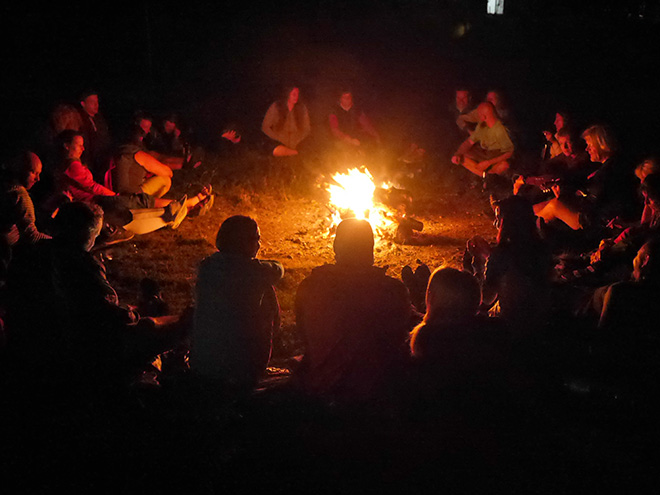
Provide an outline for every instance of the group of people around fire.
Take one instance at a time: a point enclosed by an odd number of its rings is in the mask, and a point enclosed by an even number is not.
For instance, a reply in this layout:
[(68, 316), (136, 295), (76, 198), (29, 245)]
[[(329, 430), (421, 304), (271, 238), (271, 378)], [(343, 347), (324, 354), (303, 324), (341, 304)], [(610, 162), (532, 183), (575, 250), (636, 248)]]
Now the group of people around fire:
[[(559, 382), (580, 373), (610, 386), (633, 383), (638, 375), (658, 371), (654, 300), (660, 289), (660, 241), (657, 236), (660, 214), (660, 167), (652, 156), (635, 168), (621, 162), (611, 132), (602, 125), (590, 125), (577, 136), (567, 113), (557, 112), (553, 129), (543, 132), (547, 143), (533, 167), (522, 167), (517, 151), (514, 118), (496, 90), (475, 107), (467, 90), (459, 89), (451, 109), (457, 148), (450, 161), (455, 173), (484, 180), (493, 177), (506, 186), (490, 196), (498, 237), (493, 245), (477, 235), (467, 242), (462, 268), (404, 267), (399, 278), (374, 264), (374, 232), (367, 221), (348, 218), (337, 226), (334, 238), (335, 263), (316, 267), (299, 285), (295, 301), (296, 326), (306, 349), (301, 360), (291, 362), (292, 376), (283, 389), (302, 396), (339, 404), (392, 403), (404, 397), (426, 401), (459, 391), (509, 393), (550, 375)], [(44, 150), (25, 151), (5, 172), (1, 202), (3, 362), (31, 386), (79, 396), (81, 390), (101, 394), (125, 389), (158, 356), (188, 360), (193, 376), (209, 390), (244, 394), (257, 388), (267, 372), (281, 317), (276, 288), (286, 269), (280, 262), (258, 259), (261, 232), (255, 220), (242, 214), (224, 219), (217, 233), (217, 251), (199, 264), (194, 306), (180, 315), (143, 311), (120, 303), (97, 253), (109, 244), (164, 227), (177, 228), (187, 216), (206, 213), (213, 204), (214, 192), (209, 184), (190, 196), (166, 199), (179, 170), (195, 166), (174, 117), (164, 117), (161, 132), (152, 132), (153, 118), (138, 112), (125, 142), (113, 143), (99, 111), (98, 93), (81, 94), (78, 107), (57, 107)], [(308, 109), (300, 101), (300, 88), (294, 87), (267, 109), (262, 126), (269, 155), (278, 160), (297, 155), (311, 131)], [(363, 111), (356, 109), (351, 91), (342, 91), (326, 123), (337, 146), (359, 147), (366, 141), (379, 142), (381, 137)], [(42, 177), (45, 184), (34, 202), (30, 193)], [(241, 137), (230, 129), (223, 138), (237, 144)]]

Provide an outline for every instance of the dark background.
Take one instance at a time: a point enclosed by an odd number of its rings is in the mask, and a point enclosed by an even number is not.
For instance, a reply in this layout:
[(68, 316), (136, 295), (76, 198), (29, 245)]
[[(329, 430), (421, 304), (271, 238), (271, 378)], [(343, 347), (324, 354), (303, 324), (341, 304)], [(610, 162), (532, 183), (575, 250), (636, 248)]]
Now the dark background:
[(80, 91), (94, 87), (100, 95), (101, 110), (115, 136), (138, 108), (158, 115), (171, 111), (179, 112), (201, 142), (213, 139), (229, 122), (239, 126), (248, 141), (258, 135), (261, 118), (269, 104), (280, 95), (282, 86), (290, 82), (300, 86), (315, 123), (322, 123), (339, 87), (349, 83), (364, 106), (390, 139), (413, 138), (432, 150), (442, 139), (442, 120), (456, 85), (469, 85), (480, 99), (488, 88), (504, 89), (521, 127), (527, 131), (526, 144), (532, 148), (540, 138), (540, 130), (552, 124), (555, 110), (565, 108), (575, 116), (580, 129), (597, 121), (611, 125), (631, 161), (657, 152), (657, 118), (660, 107), (656, 78), (660, 25), (660, 1), (574, 1), (506, 0), (504, 16), (486, 16), (486, 0), (282, 1), (263, 6), (253, 2), (187, 2), (173, 3), (139, 0), (128, 2), (45, 5), (32, 2), (1, 7), (4, 69), (2, 94), (4, 155), (34, 141), (54, 105), (62, 101), (77, 102)]

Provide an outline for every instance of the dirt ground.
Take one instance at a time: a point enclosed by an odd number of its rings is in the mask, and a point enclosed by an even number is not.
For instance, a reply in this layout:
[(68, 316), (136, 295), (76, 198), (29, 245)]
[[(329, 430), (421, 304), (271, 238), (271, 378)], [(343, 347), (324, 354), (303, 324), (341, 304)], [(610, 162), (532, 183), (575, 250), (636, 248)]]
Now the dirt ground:
[[(166, 229), (142, 236), (103, 252), (110, 281), (117, 288), (122, 303), (138, 305), (140, 279), (148, 276), (159, 282), (172, 313), (177, 314), (193, 303), (196, 272), (200, 260), (214, 252), (216, 230), (224, 219), (236, 214), (251, 215), (259, 224), (262, 236), (260, 258), (279, 260), (285, 267), (285, 277), (276, 289), (282, 312), (282, 330), (274, 339), (274, 357), (287, 358), (302, 351), (295, 329), (294, 303), (297, 286), (315, 266), (333, 262), (332, 239), (326, 187), (328, 174), (315, 173), (292, 178), (279, 172), (279, 163), (268, 157), (248, 152), (240, 152), (228, 157), (211, 156), (194, 172), (176, 171), (172, 198), (184, 192), (192, 193), (210, 178), (216, 194), (214, 207), (207, 215), (185, 220), (177, 230)], [(443, 265), (460, 266), (466, 241), (476, 233), (492, 241), (495, 233), (492, 223), (492, 213), (487, 197), (477, 182), (467, 185), (470, 178), (467, 172), (448, 169), (429, 159), (419, 164), (417, 175), (397, 182), (396, 187), (403, 187), (413, 195), (411, 216), (423, 222), (424, 227), (410, 243), (423, 245), (400, 244), (392, 240), (394, 232), (389, 232), (388, 238), (377, 240), (375, 251), (376, 265), (389, 267), (388, 274), (398, 278), (405, 264), (415, 268), (423, 262), (433, 269)]]

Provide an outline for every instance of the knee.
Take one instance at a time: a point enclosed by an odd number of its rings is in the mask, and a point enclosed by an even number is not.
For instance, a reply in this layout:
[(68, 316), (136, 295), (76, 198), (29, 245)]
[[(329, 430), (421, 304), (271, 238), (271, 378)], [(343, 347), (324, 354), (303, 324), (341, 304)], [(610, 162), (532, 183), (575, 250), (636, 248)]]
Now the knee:
[(507, 161), (503, 161), (498, 163), (492, 168), (491, 173), (493, 173), (499, 175), (503, 174), (509, 170), (510, 166), (509, 162)]
[(171, 189), (172, 183), (172, 178), (167, 176), (161, 176), (161, 181), (162, 183), (161, 190), (159, 193), (159, 197), (161, 197), (165, 194)]

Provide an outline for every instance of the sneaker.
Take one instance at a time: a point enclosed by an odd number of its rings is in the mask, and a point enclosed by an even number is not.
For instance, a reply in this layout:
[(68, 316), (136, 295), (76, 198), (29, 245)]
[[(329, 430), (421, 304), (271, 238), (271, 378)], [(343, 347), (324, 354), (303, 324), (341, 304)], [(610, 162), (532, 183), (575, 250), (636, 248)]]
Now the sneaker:
[(187, 195), (185, 195), (178, 201), (174, 201), (167, 205), (166, 211), (163, 216), (163, 219), (168, 222), (168, 226), (172, 229), (178, 228), (185, 218), (187, 216), (188, 210), (185, 204), (187, 200)]
[(94, 251), (98, 251), (119, 243), (131, 240), (135, 234), (122, 228), (107, 229), (103, 234), (98, 237), (92, 250)]

